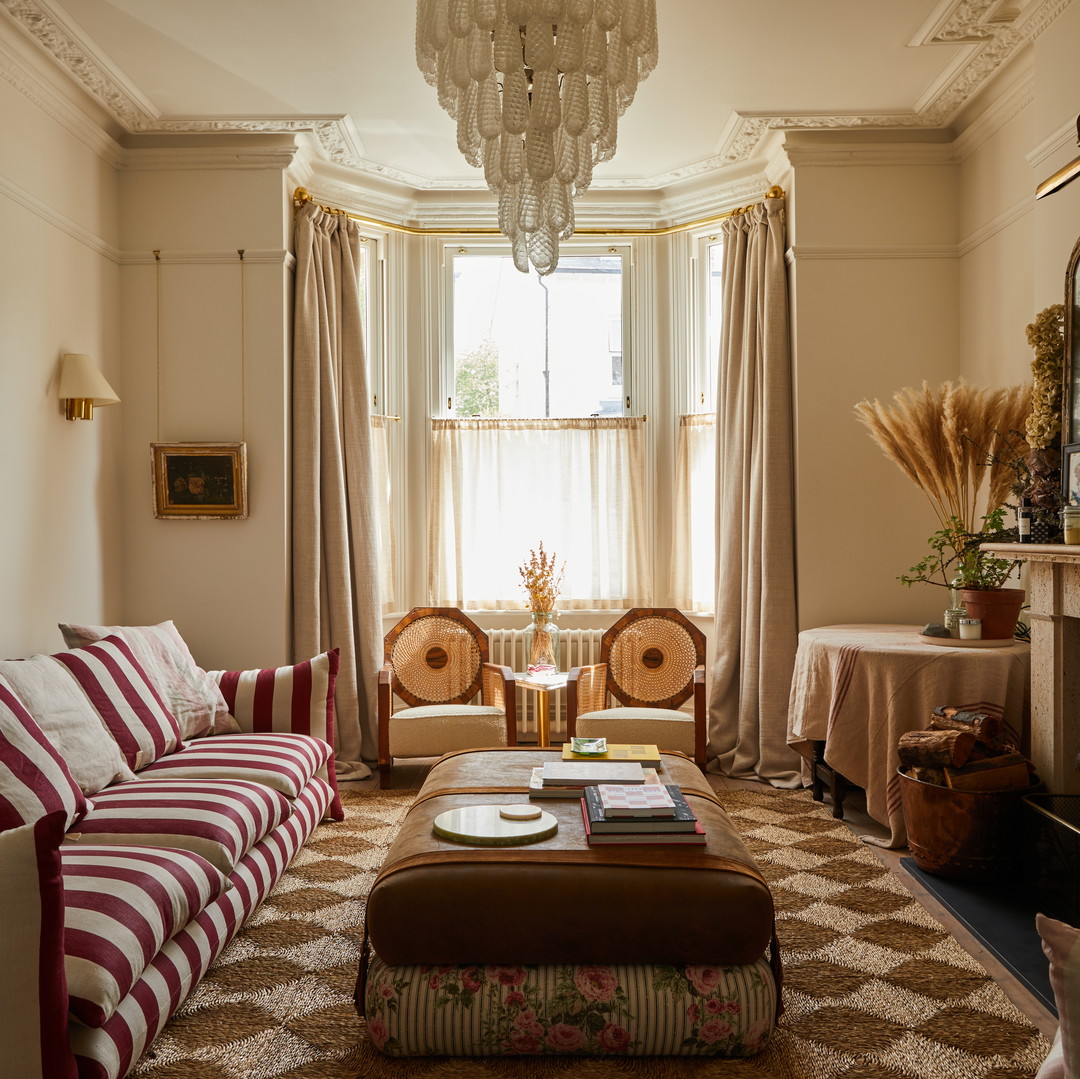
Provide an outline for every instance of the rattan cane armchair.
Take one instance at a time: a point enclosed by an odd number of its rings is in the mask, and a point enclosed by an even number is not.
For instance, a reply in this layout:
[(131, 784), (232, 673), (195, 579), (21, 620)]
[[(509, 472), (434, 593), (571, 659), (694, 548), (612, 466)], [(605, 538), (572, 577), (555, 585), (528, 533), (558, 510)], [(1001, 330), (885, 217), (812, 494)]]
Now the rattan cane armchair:
[[(378, 678), (378, 728), (380, 773), (388, 774), (395, 758), (433, 757), (457, 750), (516, 744), (516, 692), (511, 668), (488, 663), (488, 636), (459, 609), (419, 607), (409, 612), (387, 635), (384, 642), (384, 663)], [(394, 711), (395, 697), (408, 706)], [(482, 704), (469, 704), (480, 692)]]
[[(676, 609), (638, 608), (629, 611), (602, 636), (600, 663), (571, 669), (567, 681), (567, 736), (604, 737), (613, 742), (655, 744), (662, 750), (677, 750), (691, 757), (703, 768), (706, 762), (706, 712), (704, 667), (705, 637), (683, 614)], [(693, 697), (693, 715), (678, 708)], [(619, 702), (618, 707), (608, 707), (609, 694)]]

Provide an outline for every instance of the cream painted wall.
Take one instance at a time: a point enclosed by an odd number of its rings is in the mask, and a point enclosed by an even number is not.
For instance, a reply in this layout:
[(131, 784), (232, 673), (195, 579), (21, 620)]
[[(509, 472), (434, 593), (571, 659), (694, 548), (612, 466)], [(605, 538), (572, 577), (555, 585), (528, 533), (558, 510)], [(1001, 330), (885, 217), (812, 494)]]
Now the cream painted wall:
[(57, 396), (58, 367), (64, 352), (90, 354), (123, 399), (117, 311), (119, 279), (117, 182), (110, 159), (118, 149), (67, 96), (43, 89), (52, 77), (35, 55), (16, 40), (5, 54), (5, 77), (0, 82), (0, 234), (0, 398), (5, 408), (0, 430), (0, 457), (4, 462), (4, 492), (0, 530), (0, 656), (19, 656), (63, 647), (56, 622), (82, 619), (97, 622), (121, 616), (124, 540), (120, 517), (120, 481), (117, 465), (126, 405), (97, 410), (93, 422), (65, 420)]
[(957, 319), (956, 200), (955, 168), (948, 164), (902, 165), (895, 148), (860, 140), (841, 148), (832, 137), (801, 136), (788, 146), (793, 168), (792, 266), (796, 460), (796, 537), (800, 628), (848, 622), (917, 623), (940, 620), (946, 597), (945, 590), (906, 588), (895, 579), (921, 558), (936, 518), (920, 492), (883, 456), (854, 415), (854, 405), (865, 398), (888, 400), (897, 389), (927, 381), (934, 385), (960, 374)]
[[(124, 570), (124, 608), (128, 621), (139, 623), (173, 619), (199, 662), (210, 668), (269, 666), (289, 660), (287, 421), (288, 298), (292, 279), (286, 264), (286, 227), (283, 167), (291, 158), (291, 149), (276, 159), (260, 150), (247, 162), (241, 148), (193, 149), (166, 168), (155, 150), (136, 155), (122, 179), (125, 261), (121, 283), (127, 407), (122, 466), (124, 528), (130, 544)], [(151, 442), (247, 442), (250, 512), (247, 520), (160, 520), (154, 518), (150, 479)], [(160, 380), (156, 342), (155, 274), (160, 269)], [(240, 248), (244, 250), (244, 310), (242, 339)], [(161, 251), (160, 268), (151, 252)]]

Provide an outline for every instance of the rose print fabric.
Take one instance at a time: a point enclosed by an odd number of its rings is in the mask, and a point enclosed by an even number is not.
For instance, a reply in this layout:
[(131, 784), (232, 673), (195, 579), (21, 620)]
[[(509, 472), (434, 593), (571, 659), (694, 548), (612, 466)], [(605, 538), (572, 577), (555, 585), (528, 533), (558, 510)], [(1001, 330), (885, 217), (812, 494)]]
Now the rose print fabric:
[(762, 1050), (773, 1027), (776, 1007), (776, 988), (767, 958), (744, 966), (593, 965), (497, 966), (388, 966), (373, 954), (368, 969), (365, 998), (368, 1031), (376, 1047), (388, 1056), (537, 1054), (608, 1055), (707, 1055), (744, 1058)]

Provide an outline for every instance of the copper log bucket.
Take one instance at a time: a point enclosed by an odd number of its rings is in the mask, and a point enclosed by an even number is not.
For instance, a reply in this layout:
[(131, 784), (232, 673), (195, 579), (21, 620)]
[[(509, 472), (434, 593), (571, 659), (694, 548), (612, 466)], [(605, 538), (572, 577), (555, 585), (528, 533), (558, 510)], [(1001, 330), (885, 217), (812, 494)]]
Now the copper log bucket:
[(1022, 859), (1022, 798), (1036, 789), (1038, 785), (1021, 790), (995, 791), (963, 791), (915, 780), (898, 770), (909, 850), (917, 865), (926, 872), (943, 877), (974, 882), (996, 881), (1017, 873)]

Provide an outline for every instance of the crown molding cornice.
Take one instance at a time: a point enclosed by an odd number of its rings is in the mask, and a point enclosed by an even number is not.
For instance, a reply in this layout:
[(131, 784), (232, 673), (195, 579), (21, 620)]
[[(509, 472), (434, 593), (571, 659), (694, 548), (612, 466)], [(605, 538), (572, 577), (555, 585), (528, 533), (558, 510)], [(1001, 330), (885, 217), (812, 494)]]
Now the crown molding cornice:
[[(880, 113), (788, 114), (736, 113), (714, 155), (665, 174), (637, 179), (597, 177), (597, 186), (613, 192), (632, 191), (636, 194), (669, 189), (763, 155), (773, 132), (794, 130), (945, 129), (1018, 51), (1041, 35), (1072, 0), (1031, 0), (1016, 13), (1003, 6), (1002, 0), (942, 0), (910, 42), (911, 47), (963, 46), (963, 54), (909, 111)], [(107, 58), (97, 53), (77, 26), (66, 20), (44, 0), (0, 0), (0, 7), (130, 134), (193, 135), (235, 132), (308, 136), (322, 160), (349, 168), (415, 194), (429, 191), (466, 193), (486, 190), (482, 179), (432, 179), (409, 174), (368, 159), (350, 116), (229, 117), (163, 117), (123, 76)]]
[(1000, 0), (942, 0), (923, 28), (909, 44), (915, 47), (931, 47), (942, 44), (967, 46), (964, 54), (909, 112), (825, 115), (792, 113), (787, 115), (742, 113), (730, 128), (719, 155), (726, 162), (742, 161), (754, 155), (763, 139), (773, 130), (822, 129), (858, 129), (945, 128), (955, 120), (960, 112), (1021, 49), (1037, 39), (1072, 0), (1034, 0), (1021, 12), (1011, 17), (997, 14), (1001, 9)]
[(119, 144), (97, 123), (30, 70), (18, 55), (0, 39), (0, 76), (19, 93), (80, 142), (111, 166), (117, 167), (122, 159), (122, 150)]
[(283, 171), (289, 168), (297, 152), (296, 146), (264, 147), (231, 144), (218, 147), (131, 147), (124, 150), (120, 167), (127, 171), (148, 171), (265, 169)]

